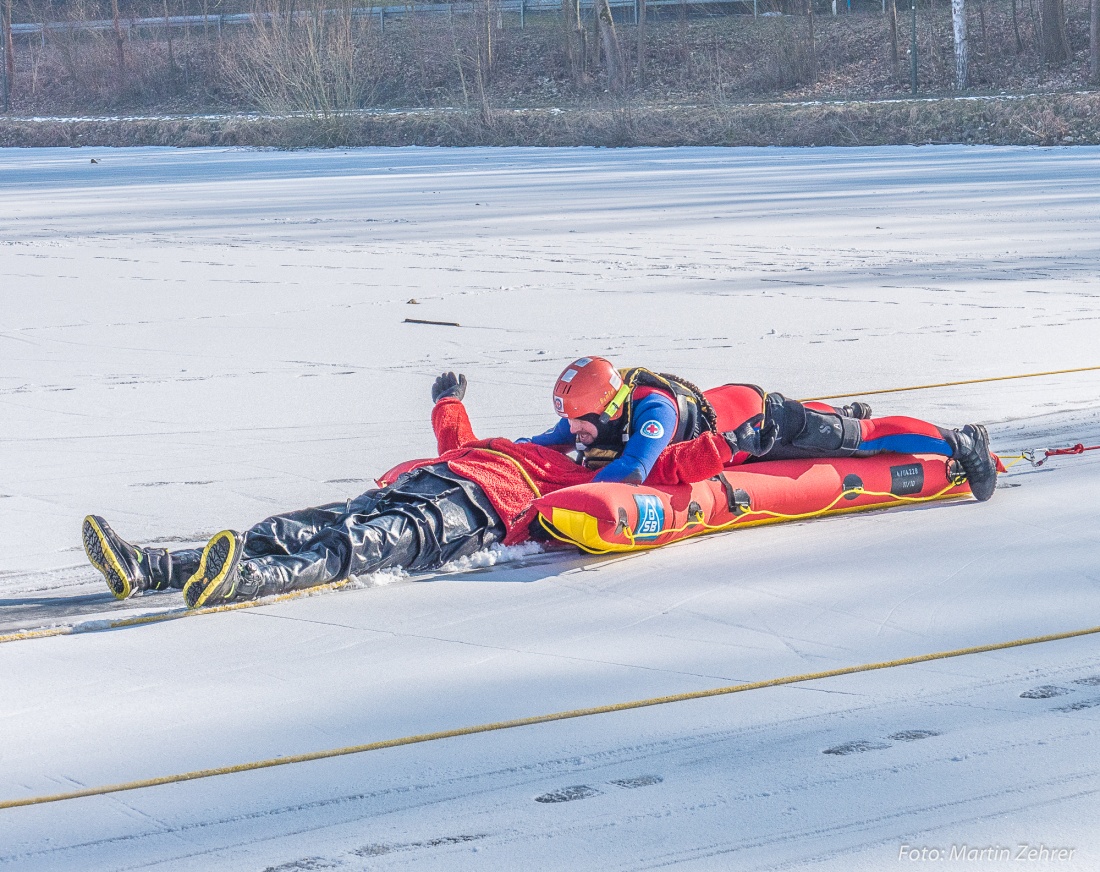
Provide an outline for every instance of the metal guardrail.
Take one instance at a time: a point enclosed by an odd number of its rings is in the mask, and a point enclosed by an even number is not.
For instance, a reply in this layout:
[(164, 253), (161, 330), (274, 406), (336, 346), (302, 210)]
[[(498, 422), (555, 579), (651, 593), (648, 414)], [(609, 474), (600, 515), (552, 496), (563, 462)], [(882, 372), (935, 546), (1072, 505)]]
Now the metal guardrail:
[[(220, 32), (224, 26), (269, 21), (278, 16), (272, 13), (239, 13), (222, 15), (165, 16), (135, 19), (119, 19), (118, 26), (125, 32), (142, 29), (193, 28), (212, 28)], [(350, 10), (353, 18), (377, 17), (384, 28), (385, 18), (413, 14), (463, 14), (473, 10), (474, 2), (463, 2), (357, 7)], [(27, 23), (11, 24), (12, 35), (40, 35), (44, 38), (46, 33), (79, 30), (115, 30), (114, 20), (94, 20), (88, 21)], [(526, 12), (559, 12), (562, 7), (561, 0), (498, 0), (493, 10), (518, 15), (521, 28), (525, 23)], [(651, 0), (647, 0), (647, 9), (666, 7), (728, 5), (752, 5), (754, 15), (758, 14), (758, 0)], [(615, 9), (632, 10), (634, 23), (638, 22), (639, 0), (608, 0), (609, 6)], [(590, 10), (595, 7), (595, 0), (577, 0), (578, 8)], [(294, 20), (305, 20), (313, 17), (315, 13), (307, 11), (294, 12)], [(324, 10), (321, 15), (334, 16), (346, 14), (344, 10)]]

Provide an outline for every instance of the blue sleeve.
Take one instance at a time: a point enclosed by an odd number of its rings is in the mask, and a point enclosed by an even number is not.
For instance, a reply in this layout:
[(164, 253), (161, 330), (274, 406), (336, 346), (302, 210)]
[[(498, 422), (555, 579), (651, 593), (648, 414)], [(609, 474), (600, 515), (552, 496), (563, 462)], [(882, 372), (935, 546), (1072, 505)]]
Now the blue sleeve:
[(654, 393), (643, 398), (634, 409), (633, 430), (621, 456), (598, 472), (593, 480), (599, 482), (643, 482), (652, 469), (658, 457), (674, 436), (678, 417), (676, 407), (671, 399), (662, 394)]
[(540, 434), (530, 438), (515, 440), (519, 442), (528, 441), (535, 444), (547, 447), (567, 445), (571, 447), (575, 444), (575, 439), (571, 431), (568, 419), (560, 418), (555, 426)]

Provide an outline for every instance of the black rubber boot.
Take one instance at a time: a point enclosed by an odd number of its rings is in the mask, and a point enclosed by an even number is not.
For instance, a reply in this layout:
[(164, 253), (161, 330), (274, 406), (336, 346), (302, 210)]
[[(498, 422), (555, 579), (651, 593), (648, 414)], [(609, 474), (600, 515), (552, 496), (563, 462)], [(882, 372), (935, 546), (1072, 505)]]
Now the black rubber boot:
[(109, 588), (116, 598), (123, 599), (143, 590), (163, 590), (171, 588), (182, 588), (187, 578), (197, 569), (200, 551), (194, 549), (170, 552), (162, 548), (150, 548), (135, 546), (119, 537), (101, 516), (89, 515), (84, 520), (82, 527), (82, 539), (87, 556), (94, 567), (103, 574)]
[(842, 416), (859, 420), (868, 419), (872, 417), (872, 411), (870, 406), (862, 402), (856, 401), (852, 403), (838, 408), (838, 411)]
[(986, 428), (980, 424), (969, 424), (958, 430), (949, 432), (954, 434), (953, 444), (954, 452), (953, 456), (963, 468), (973, 496), (979, 501), (988, 501), (992, 496), (996, 487), (998, 472), (996, 462), (989, 449), (989, 438)]

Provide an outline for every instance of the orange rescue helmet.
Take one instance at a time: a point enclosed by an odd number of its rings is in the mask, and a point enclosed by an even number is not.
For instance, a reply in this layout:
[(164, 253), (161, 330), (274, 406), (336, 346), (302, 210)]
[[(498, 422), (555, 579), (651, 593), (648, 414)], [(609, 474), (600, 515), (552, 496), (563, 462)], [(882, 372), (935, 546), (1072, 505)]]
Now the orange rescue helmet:
[(622, 401), (618, 396), (625, 386), (618, 371), (609, 360), (599, 357), (584, 357), (568, 365), (557, 380), (553, 390), (554, 409), (560, 417), (576, 419), (588, 415), (606, 416), (607, 420), (619, 413)]

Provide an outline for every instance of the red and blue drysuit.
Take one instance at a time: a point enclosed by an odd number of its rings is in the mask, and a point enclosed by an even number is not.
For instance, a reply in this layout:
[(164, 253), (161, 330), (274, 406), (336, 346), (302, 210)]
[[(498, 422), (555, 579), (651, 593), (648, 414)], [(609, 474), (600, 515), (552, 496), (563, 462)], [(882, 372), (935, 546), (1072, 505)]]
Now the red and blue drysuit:
[[(632, 431), (623, 447), (621, 455), (598, 471), (593, 479), (597, 482), (642, 481), (647, 478), (661, 453), (672, 441), (677, 429), (678, 412), (672, 395), (651, 387), (639, 387), (633, 391), (630, 400), (634, 405)], [(547, 447), (574, 449), (575, 441), (567, 418), (561, 418), (555, 426), (543, 433), (531, 438), (530, 442)]]
[[(698, 469), (677, 468), (667, 450), (673, 444), (678, 425), (678, 407), (671, 392), (648, 386), (635, 388), (628, 402), (634, 403), (628, 437), (623, 443), (621, 423), (617, 433), (603, 433), (603, 444), (619, 441), (622, 453), (596, 473), (594, 482), (646, 481), (658, 469), (661, 480), (699, 481), (730, 466), (754, 460), (771, 460), (798, 457), (866, 456), (887, 452), (937, 454), (950, 457), (955, 454), (954, 432), (915, 418), (900, 416), (862, 419), (844, 418), (842, 410), (823, 403), (786, 401), (788, 410), (796, 407), (812, 414), (799, 425), (810, 428), (823, 417), (842, 418), (843, 444), (832, 449), (814, 441), (812, 432), (800, 440), (800, 433), (784, 433), (767, 452), (756, 458), (744, 451), (735, 451), (721, 435), (751, 422), (758, 430), (764, 420), (764, 392), (755, 386), (730, 384), (703, 391), (703, 395), (715, 412), (716, 426), (692, 441), (710, 441), (712, 450), (680, 454), (680, 460), (690, 457), (693, 464), (708, 453), (721, 463), (717, 468), (711, 462)], [(536, 444), (567, 451), (576, 448), (568, 419), (561, 418), (555, 426), (529, 440)], [(616, 420), (605, 426), (614, 429)]]

